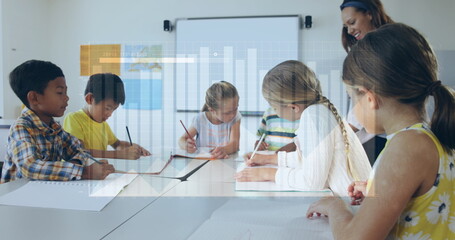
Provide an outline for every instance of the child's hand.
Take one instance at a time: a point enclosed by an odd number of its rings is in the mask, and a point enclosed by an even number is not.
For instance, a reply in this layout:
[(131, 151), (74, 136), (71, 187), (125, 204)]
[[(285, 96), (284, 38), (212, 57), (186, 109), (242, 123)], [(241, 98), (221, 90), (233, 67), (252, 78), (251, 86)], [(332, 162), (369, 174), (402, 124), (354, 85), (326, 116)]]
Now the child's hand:
[(196, 152), (197, 148), (196, 145), (196, 141), (192, 138), (186, 138), (186, 150), (188, 153), (192, 153)]
[(270, 181), (274, 181), (277, 170), (278, 169), (272, 168), (247, 168), (239, 172), (235, 175), (235, 179), (240, 182), (257, 182)]
[(251, 160), (251, 157), (252, 153), (248, 153), (244, 155), (245, 164), (248, 166), (259, 166), (269, 164), (276, 164), (273, 160), (272, 158), (277, 155), (273, 155), (255, 154), (253, 158)]
[(310, 205), (309, 209), (308, 209), (306, 214), (308, 219), (312, 219), (315, 215), (319, 217), (319, 216), (323, 215), (326, 217), (330, 217), (329, 212), (333, 209), (341, 209), (346, 207), (345, 203), (344, 202), (341, 198), (335, 197), (325, 197)]
[[(260, 144), (258, 149), (257, 149), (258, 151), (267, 150), (269, 146), (269, 144), (268, 144), (264, 141), (262, 141), (261, 144)], [(255, 143), (254, 147), (255, 149), (259, 141), (258, 139)]]
[(137, 147), (139, 150), (141, 156), (150, 156), (151, 154), (149, 151), (137, 144), (133, 144), (133, 146)]
[(129, 159), (134, 160), (139, 159), (141, 155), (141, 151), (139, 147), (134, 145), (120, 150), (117, 150), (116, 153), (117, 158), (125, 159)]
[(278, 153), (279, 151), (292, 152), (297, 150), (296, 146), (294, 142), (290, 143), (282, 147), (275, 152)]
[(115, 172), (113, 165), (109, 164), (107, 160), (101, 160), (102, 164), (96, 163), (94, 163), (89, 166), (87, 166), (83, 168), (82, 179), (86, 179), (101, 180), (105, 179), (109, 174)]
[(212, 156), (212, 158), (217, 159), (224, 159), (229, 158), (229, 155), (228, 155), (223, 147), (217, 147), (215, 148), (210, 152)]
[(361, 203), (365, 197), (367, 182), (365, 181), (356, 181), (352, 183), (351, 183), (348, 188), (348, 194), (351, 198), (351, 205), (360, 205)]

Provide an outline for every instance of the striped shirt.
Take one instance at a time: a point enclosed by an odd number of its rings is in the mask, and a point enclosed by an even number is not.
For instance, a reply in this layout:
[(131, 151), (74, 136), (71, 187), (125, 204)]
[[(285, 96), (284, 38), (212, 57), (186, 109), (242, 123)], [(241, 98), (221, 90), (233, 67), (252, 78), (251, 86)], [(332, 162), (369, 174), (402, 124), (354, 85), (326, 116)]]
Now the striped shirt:
[(33, 180), (54, 180), (63, 181), (80, 179), (83, 171), (83, 166), (87, 160), (92, 159), (92, 156), (84, 151), (79, 140), (63, 130), (61, 126), (53, 120), (48, 127), (31, 109), (23, 108), (21, 115), (11, 127), (8, 139), (8, 146), (6, 158), (3, 166), (0, 184), (22, 178), (27, 178)]
[(293, 140), (296, 135), (295, 133), (298, 128), (299, 124), (299, 120), (293, 121), (289, 121), (285, 119), (279, 117), (271, 106), (264, 114), (259, 128), (257, 134), (260, 138), (264, 132), (266, 135), (265, 141), (269, 146), (268, 150), (275, 151), (288, 144), (293, 142)]

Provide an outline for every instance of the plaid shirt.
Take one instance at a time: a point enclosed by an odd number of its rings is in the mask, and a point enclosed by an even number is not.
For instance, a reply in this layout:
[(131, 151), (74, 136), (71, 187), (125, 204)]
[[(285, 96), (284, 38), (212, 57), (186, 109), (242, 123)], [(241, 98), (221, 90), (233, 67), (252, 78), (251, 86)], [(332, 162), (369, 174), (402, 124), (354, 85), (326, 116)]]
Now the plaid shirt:
[(64, 181), (80, 179), (83, 171), (83, 166), (87, 160), (92, 159), (91, 155), (84, 151), (79, 140), (63, 130), (61, 126), (53, 120), (49, 126), (42, 122), (36, 114), (28, 108), (24, 108), (21, 115), (10, 129), (10, 133), (8, 139), (8, 146), (6, 158), (3, 167), (0, 183), (8, 182), (23, 177), (34, 180), (56, 180)]

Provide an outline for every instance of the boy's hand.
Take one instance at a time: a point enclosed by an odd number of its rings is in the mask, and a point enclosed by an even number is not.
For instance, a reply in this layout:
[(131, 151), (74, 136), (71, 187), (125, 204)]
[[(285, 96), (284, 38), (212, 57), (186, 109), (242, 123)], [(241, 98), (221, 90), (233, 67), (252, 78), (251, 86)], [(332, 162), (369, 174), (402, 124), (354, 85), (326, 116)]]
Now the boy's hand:
[(256, 153), (252, 159), (251, 158), (252, 153), (248, 153), (244, 155), (244, 159), (247, 166), (259, 166), (268, 164), (272, 164), (277, 165), (276, 158), (276, 154), (269, 155), (259, 154)]
[(83, 168), (82, 179), (102, 180), (106, 178), (109, 174), (115, 172), (113, 165), (109, 164), (107, 160), (101, 160), (102, 164), (96, 163), (94, 163), (89, 166), (87, 166)]
[(277, 170), (278, 169), (272, 168), (247, 168), (239, 172), (235, 175), (235, 179), (240, 182), (257, 182), (270, 181), (274, 181)]
[(348, 194), (351, 198), (351, 205), (360, 205), (363, 200), (365, 197), (367, 182), (368, 181), (355, 181), (348, 186)]
[(297, 148), (296, 147), (295, 143), (293, 142), (291, 143), (290, 143), (282, 147), (275, 152), (278, 153), (280, 151), (291, 152), (296, 151)]
[(141, 156), (150, 156), (151, 154), (149, 151), (137, 144), (133, 144), (133, 146), (137, 147), (139, 150)]
[(224, 159), (229, 158), (229, 156), (226, 152), (224, 148), (225, 147), (217, 147), (215, 148), (210, 152), (212, 156), (212, 158), (217, 159)]
[(192, 153), (196, 152), (197, 148), (196, 145), (196, 141), (192, 138), (188, 138), (190, 137), (186, 138), (186, 150), (188, 153)]
[[(269, 144), (268, 144), (264, 141), (262, 141), (258, 149), (257, 149), (258, 151), (267, 150), (269, 146)], [(259, 141), (258, 139), (255, 143), (254, 147), (255, 149)]]
[(134, 146), (131, 146), (121, 150), (117, 150), (116, 153), (117, 158), (129, 159), (134, 160), (139, 159), (141, 155), (141, 151), (137, 145), (136, 146), (132, 145)]

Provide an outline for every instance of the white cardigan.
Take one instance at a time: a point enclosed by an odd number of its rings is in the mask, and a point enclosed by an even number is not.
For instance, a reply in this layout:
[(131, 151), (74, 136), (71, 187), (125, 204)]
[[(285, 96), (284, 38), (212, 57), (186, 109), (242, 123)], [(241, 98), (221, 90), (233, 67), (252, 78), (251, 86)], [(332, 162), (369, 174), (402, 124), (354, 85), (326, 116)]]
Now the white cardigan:
[(326, 188), (330, 188), (335, 195), (343, 196), (347, 196), (347, 189), (350, 183), (356, 180), (367, 180), (371, 169), (367, 156), (359, 140), (347, 123), (343, 120), (348, 136), (350, 143), (350, 148), (349, 152), (352, 164), (351, 168), (357, 175), (359, 179), (354, 179), (348, 175), (345, 151), (345, 144), (341, 129), (332, 112), (324, 104), (314, 104), (305, 109), (300, 118), (299, 128), (296, 132), (296, 136), (294, 140), (297, 147), (297, 151), (288, 153), (284, 152), (278, 152), (278, 170), (275, 177), (276, 184), (303, 190), (320, 190)]

